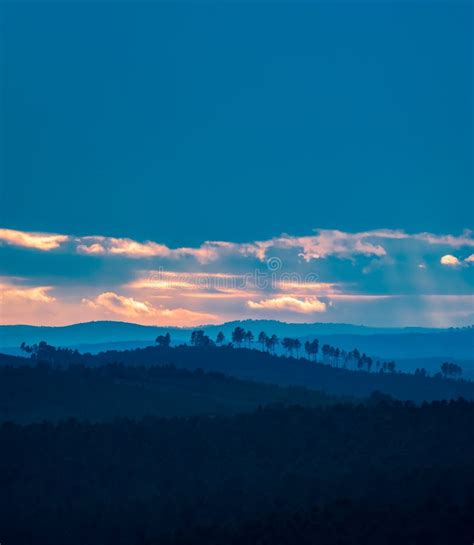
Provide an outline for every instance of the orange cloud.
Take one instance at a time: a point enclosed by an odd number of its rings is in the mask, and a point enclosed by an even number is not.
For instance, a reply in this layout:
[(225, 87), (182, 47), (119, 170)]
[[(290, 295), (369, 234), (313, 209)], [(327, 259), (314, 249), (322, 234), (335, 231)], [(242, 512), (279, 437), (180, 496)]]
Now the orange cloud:
[(131, 282), (127, 287), (134, 289), (168, 290), (181, 289), (195, 289), (196, 287), (194, 284), (183, 280), (173, 279), (159, 279), (147, 278), (145, 279), (139, 279)]
[(261, 300), (258, 302), (252, 301), (248, 301), (247, 304), (249, 308), (259, 310), (276, 310), (280, 311), (283, 310), (300, 313), (307, 314), (318, 312), (326, 312), (326, 303), (323, 302), (314, 297), (309, 297), (304, 299), (300, 299), (290, 296), (281, 296), (276, 298)]
[(24, 300), (42, 303), (50, 303), (55, 301), (55, 298), (47, 294), (52, 290), (52, 286), (39, 286), (33, 287), (21, 286), (6, 284), (0, 284), (0, 299), (2, 304), (14, 304), (20, 300)]
[(193, 311), (182, 308), (177, 308), (173, 309), (164, 309), (160, 310), (161, 318), (160, 324), (163, 325), (195, 326), (211, 323), (215, 323), (220, 321), (218, 317), (214, 314)]
[(452, 255), (448, 254), (441, 257), (440, 262), (442, 265), (451, 266), (458, 266), (461, 264), (458, 258)]
[(191, 292), (183, 293), (182, 296), (191, 298), (204, 299), (247, 299), (258, 294), (252, 291), (248, 291), (243, 289), (230, 289), (222, 288), (214, 291), (195, 292)]
[(82, 299), (82, 303), (94, 309), (104, 309), (110, 312), (123, 315), (129, 317), (138, 317), (144, 314), (147, 315), (151, 315), (155, 313), (155, 310), (153, 306), (146, 302), (137, 301), (131, 297), (127, 297), (119, 295), (113, 292), (104, 292), (91, 300), (86, 298)]
[(170, 249), (164, 245), (149, 241), (142, 243), (126, 238), (120, 238), (96, 236), (88, 236), (77, 239), (81, 242), (77, 247), (77, 251), (82, 254), (95, 255), (101, 254), (120, 255), (134, 258), (155, 257), (153, 256), (170, 257)]
[(82, 299), (82, 304), (97, 312), (96, 319), (101, 319), (105, 315), (110, 315), (120, 316), (128, 319), (137, 320), (141, 323), (146, 323), (152, 325), (189, 326), (199, 325), (218, 321), (218, 317), (212, 314), (180, 308), (169, 309), (162, 307), (156, 307), (146, 301), (139, 301), (131, 297), (120, 295), (114, 292), (105, 292), (92, 299)]
[(64, 242), (69, 241), (69, 236), (65, 235), (39, 233), (37, 232), (26, 232), (8, 229), (0, 229), (0, 242), (2, 242), (9, 245), (35, 249), (44, 251), (48, 251), (56, 249)]
[(127, 287), (134, 289), (169, 290), (174, 290), (178, 289), (202, 291), (220, 289), (218, 290), (233, 289), (245, 280), (244, 276), (224, 273), (181, 272), (167, 271), (160, 270), (156, 271), (151, 270), (141, 273), (139, 278), (131, 282)]
[(56, 298), (51, 295), (52, 286), (27, 286), (16, 283), (23, 280), (19, 278), (11, 278), (5, 277), (0, 283), (0, 323), (3, 324), (35, 323), (40, 324), (46, 324), (54, 314), (58, 302)]
[(99, 236), (86, 236), (77, 238), (77, 252), (86, 255), (118, 255), (133, 258), (161, 257), (166, 258), (177, 259), (183, 257), (192, 257), (201, 263), (207, 263), (219, 259), (221, 252), (230, 251), (236, 246), (232, 243), (217, 241), (209, 241), (196, 248), (182, 247), (173, 249), (163, 244), (160, 244), (152, 241), (138, 242), (131, 239)]

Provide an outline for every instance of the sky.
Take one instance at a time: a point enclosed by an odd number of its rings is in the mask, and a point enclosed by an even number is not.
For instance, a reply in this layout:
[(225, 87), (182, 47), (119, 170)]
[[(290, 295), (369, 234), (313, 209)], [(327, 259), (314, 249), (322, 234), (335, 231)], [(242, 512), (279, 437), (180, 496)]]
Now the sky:
[(91, 3), (1, 3), (0, 59), (0, 286), (2, 294), (0, 322), (56, 325), (109, 318), (158, 325), (196, 325), (240, 318), (270, 318), (298, 322), (348, 322), (375, 325), (463, 326), (474, 323), (473, 150), (473, 9), (470, 2), (392, 2), (336, 3)]

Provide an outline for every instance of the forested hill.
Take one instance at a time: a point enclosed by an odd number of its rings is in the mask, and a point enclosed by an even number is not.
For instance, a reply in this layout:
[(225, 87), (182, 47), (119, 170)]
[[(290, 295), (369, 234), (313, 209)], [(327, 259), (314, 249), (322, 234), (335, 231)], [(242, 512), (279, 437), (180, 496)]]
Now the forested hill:
[[(271, 408), (233, 417), (126, 420), (94, 424), (72, 421), (55, 424), (46, 422), (25, 426), (8, 423), (0, 426), (1, 461), (0, 520), (2, 543), (18, 545), (162, 545), (169, 542), (182, 545), (299, 544), (369, 544), (464, 545), (472, 542), (474, 526), (470, 498), (474, 489), (474, 403), (460, 402), (427, 404), (419, 407), (401, 403), (317, 408)], [(293, 519), (286, 513), (297, 513)]]
[[(450, 359), (472, 359), (474, 351), (474, 328), (470, 327), (454, 329), (404, 328), (377, 328), (345, 324), (315, 323), (309, 324), (284, 323), (271, 320), (248, 320), (218, 325), (203, 326), (202, 330), (214, 340), (220, 331), (229, 340), (236, 326), (252, 332), (255, 338), (263, 331), (270, 335), (275, 334), (280, 338), (287, 337), (298, 338), (302, 341), (317, 337), (321, 344), (327, 343), (341, 348), (350, 349), (357, 347), (362, 351), (375, 357), (390, 359), (440, 357)], [(188, 343), (192, 333), (191, 329), (154, 327), (122, 322), (90, 322), (59, 327), (42, 327), (19, 325), (8, 325), (0, 326), (0, 350), (18, 355), (21, 343), (33, 344), (44, 341), (56, 346), (71, 347), (86, 351), (97, 352), (104, 349), (122, 349), (153, 344), (158, 335), (171, 332), (172, 344)]]
[(170, 366), (126, 366), (119, 364), (108, 364), (92, 367), (77, 365), (53, 367), (48, 364), (41, 363), (33, 366), (0, 366), (0, 421), (14, 421), (19, 423), (40, 422), (44, 420), (56, 421), (71, 418), (92, 421), (109, 421), (120, 417), (137, 419), (149, 416), (170, 417), (204, 415), (228, 415), (253, 411), (260, 406), (275, 405), (298, 405), (312, 407), (327, 405), (349, 400), (298, 387), (283, 388), (272, 385), (239, 380), (216, 373), (206, 373), (201, 370), (191, 371)]
[(52, 351), (49, 361), (54, 364), (80, 363), (89, 366), (120, 363), (127, 365), (173, 365), (179, 368), (217, 372), (240, 379), (284, 386), (302, 386), (332, 395), (365, 398), (369, 396), (375, 391), (379, 391), (402, 400), (411, 400), (417, 402), (439, 399), (455, 399), (459, 397), (474, 399), (474, 383), (469, 381), (445, 379), (440, 377), (431, 377), (401, 373), (354, 371), (314, 362), (304, 359), (273, 355), (259, 350), (223, 346), (193, 347), (184, 345), (176, 347), (162, 347), (156, 346), (126, 351), (108, 351), (97, 355), (81, 354), (66, 350)]
[[(156, 336), (170, 331), (174, 339), (181, 341), (188, 340), (192, 330), (188, 328), (149, 326), (132, 323), (113, 321), (96, 321), (54, 327), (48, 326), (13, 325), (0, 325), (0, 347), (18, 347), (23, 341), (31, 344), (43, 340), (51, 344), (66, 346), (84, 343), (100, 343), (118, 341), (153, 341)], [(415, 331), (428, 333), (447, 330), (438, 330), (430, 328), (377, 328), (348, 324), (314, 323), (298, 324), (286, 323), (273, 320), (245, 320), (230, 322), (218, 325), (202, 325), (207, 334), (214, 336), (221, 330), (228, 336), (237, 325), (251, 330), (256, 334), (263, 330), (282, 336), (298, 336), (348, 334), (402, 333)]]

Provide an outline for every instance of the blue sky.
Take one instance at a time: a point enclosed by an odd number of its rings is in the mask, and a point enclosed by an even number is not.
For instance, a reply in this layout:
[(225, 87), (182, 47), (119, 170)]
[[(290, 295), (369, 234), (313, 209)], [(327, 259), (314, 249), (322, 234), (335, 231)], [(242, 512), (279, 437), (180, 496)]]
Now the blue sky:
[[(390, 324), (463, 324), (472, 322), (472, 235), (463, 231), (473, 228), (472, 101), (472, 4), (451, 3), (243, 4), (104, 3), (3, 4), (1, 173), (2, 277), (7, 304), (16, 298), (29, 305), (4, 312), (3, 322), (57, 322), (100, 317), (117, 317), (149, 322), (223, 319), (245, 316)], [(130, 285), (152, 271), (241, 275), (266, 266), (269, 256), (281, 259), (281, 271), (316, 275), (326, 288), (305, 293), (272, 289), (245, 297), (186, 297), (182, 291), (137, 293)], [(171, 257), (163, 250), (138, 250), (116, 239), (202, 250)], [(45, 249), (41, 238), (26, 244), (18, 233), (49, 233), (66, 237), (54, 248)], [(201, 255), (210, 251), (205, 241), (224, 241), (229, 247), (205, 263)], [(246, 254), (241, 244), (265, 243), (266, 255)], [(325, 252), (304, 252), (295, 237), (316, 237), (302, 244)], [(359, 252), (359, 243), (380, 246), (384, 252)], [(456, 261), (440, 263), (444, 255), (452, 255)], [(39, 306), (35, 315), (29, 310), (34, 299)], [(390, 230), (393, 235), (380, 237), (380, 229)], [(341, 238), (348, 251), (337, 252)], [(395, 232), (413, 235), (408, 238), (394, 237)], [(432, 297), (451, 297), (434, 303)]]

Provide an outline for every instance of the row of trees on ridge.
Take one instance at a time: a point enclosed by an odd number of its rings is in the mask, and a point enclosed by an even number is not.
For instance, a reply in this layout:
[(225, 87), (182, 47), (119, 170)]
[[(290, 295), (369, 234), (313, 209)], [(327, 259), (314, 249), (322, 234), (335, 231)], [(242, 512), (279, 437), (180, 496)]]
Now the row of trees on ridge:
[[(287, 356), (299, 358), (302, 347), (308, 360), (315, 362), (319, 361), (318, 354), (321, 354), (320, 362), (338, 367), (349, 368), (360, 370), (394, 373), (396, 369), (396, 361), (384, 361), (376, 360), (355, 348), (351, 352), (326, 344), (320, 346), (318, 339), (307, 341), (303, 345), (298, 338), (285, 337), (280, 340), (275, 334), (269, 335), (261, 330), (256, 341), (262, 350), (275, 355), (277, 346), (281, 345)], [(197, 347), (222, 346), (226, 344), (225, 334), (220, 330), (214, 342), (203, 330), (196, 330), (192, 332), (190, 341), (191, 345)], [(254, 334), (250, 331), (238, 326), (232, 332), (230, 342), (226, 345), (231, 346), (251, 348), (255, 340)], [(446, 378), (459, 378), (462, 374), (462, 368), (457, 364), (446, 362), (441, 365), (441, 375)], [(169, 347), (171, 341), (170, 334), (157, 336), (156, 342), (163, 347)], [(415, 375), (427, 375), (426, 369), (417, 369)]]

